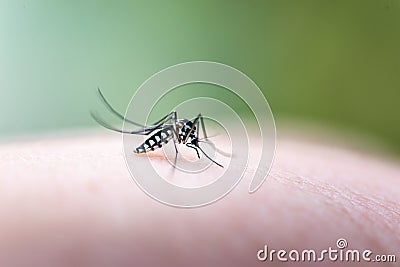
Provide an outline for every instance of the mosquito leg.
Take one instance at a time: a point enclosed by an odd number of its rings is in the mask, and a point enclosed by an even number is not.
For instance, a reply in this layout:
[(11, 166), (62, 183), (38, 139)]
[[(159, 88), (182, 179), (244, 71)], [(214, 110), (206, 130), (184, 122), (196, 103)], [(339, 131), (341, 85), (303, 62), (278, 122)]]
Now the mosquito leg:
[(175, 118), (176, 116), (176, 112), (174, 111), (168, 114), (156, 122), (150, 125), (146, 126), (135, 122), (126, 118), (121, 114), (114, 109), (104, 96), (99, 87), (98, 88), (98, 93), (101, 100), (105, 105), (107, 109), (116, 116), (124, 121), (140, 127), (142, 127), (143, 131), (146, 131), (151, 129), (155, 130), (157, 126), (158, 128), (161, 122), (161, 125), (164, 121), (168, 119), (168, 117), (172, 116), (174, 112)]
[(178, 135), (176, 130), (177, 120), (177, 116), (176, 111), (174, 111), (170, 113), (170, 118), (169, 116), (168, 121), (173, 125), (168, 125), (168, 126), (172, 131), (173, 145), (174, 143), (175, 152), (174, 167), (176, 166), (178, 153), (177, 144), (176, 146), (177, 140), (179, 143), (179, 135)]
[(140, 127), (145, 127), (144, 125), (137, 123), (126, 118), (114, 109), (111, 105), (106, 99), (101, 91), (99, 87), (98, 86), (97, 91), (99, 96), (101, 100), (105, 105), (107, 109), (116, 116), (124, 121)]
[(176, 151), (174, 161), (174, 169), (176, 167), (177, 161), (178, 151), (175, 143), (174, 141), (175, 151)]
[[(168, 121), (173, 125), (169, 125), (166, 127), (170, 127), (172, 131), (172, 136), (175, 149), (176, 153), (176, 155), (178, 154), (178, 150), (176, 144), (177, 139), (179, 142), (179, 136), (176, 129), (177, 119), (177, 115), (176, 111), (174, 111), (170, 113), (170, 118), (169, 116)], [(166, 128), (165, 126), (164, 128)]]
[[(186, 143), (188, 139), (193, 131), (196, 125), (198, 126), (198, 122), (199, 119), (201, 115), (200, 113), (193, 121), (191, 128), (187, 134), (184, 140), (183, 139), (183, 143)], [(197, 134), (198, 132), (198, 127), (197, 128)]]
[(175, 149), (176, 154), (175, 157), (176, 158), (178, 154), (178, 149), (177, 149), (175, 137), (173, 137), (174, 140), (173, 141)]
[(178, 133), (177, 124), (178, 123), (177, 120), (177, 113), (178, 112), (174, 111), (172, 113), (173, 124), (173, 128), (176, 136), (178, 140), (178, 143), (182, 143), (180, 142), (182, 141)]
[(205, 153), (206, 152), (202, 150), (200, 146), (195, 146), (189, 143), (185, 145), (187, 145), (187, 146), (192, 148), (196, 150), (198, 157), (200, 158), (198, 150), (199, 148), (203, 154), (211, 161), (217, 165), (223, 168), (224, 168), (223, 165), (220, 164), (214, 160)]
[(197, 147), (196, 147), (189, 143), (187, 143), (186, 146), (192, 148), (196, 151), (198, 157), (200, 160), (200, 155), (198, 150)]
[(199, 113), (200, 119), (200, 120), (203, 132), (204, 137), (207, 141), (208, 137), (206, 131), (204, 120), (203, 116), (200, 114)]
[[(197, 138), (199, 138), (199, 134), (200, 122), (201, 118), (202, 120), (202, 116), (200, 113), (198, 116), (199, 120), (197, 120), (196, 130), (196, 134)], [(204, 131), (204, 128), (203, 129)]]

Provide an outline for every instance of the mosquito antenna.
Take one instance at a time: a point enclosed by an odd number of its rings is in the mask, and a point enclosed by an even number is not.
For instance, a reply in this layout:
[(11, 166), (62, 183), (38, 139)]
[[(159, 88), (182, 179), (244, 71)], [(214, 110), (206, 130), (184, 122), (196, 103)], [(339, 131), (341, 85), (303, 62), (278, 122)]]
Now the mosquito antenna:
[(200, 149), (205, 156), (211, 161), (217, 165), (223, 168), (225, 168), (220, 164), (218, 163), (208, 156), (205, 152), (200, 146), (195, 146)]
[(105, 105), (109, 110), (112, 113), (116, 116), (124, 121), (140, 127), (145, 127), (144, 125), (137, 123), (126, 118), (114, 109), (111, 105), (106, 99), (102, 93), (99, 87), (97, 87), (100, 98)]

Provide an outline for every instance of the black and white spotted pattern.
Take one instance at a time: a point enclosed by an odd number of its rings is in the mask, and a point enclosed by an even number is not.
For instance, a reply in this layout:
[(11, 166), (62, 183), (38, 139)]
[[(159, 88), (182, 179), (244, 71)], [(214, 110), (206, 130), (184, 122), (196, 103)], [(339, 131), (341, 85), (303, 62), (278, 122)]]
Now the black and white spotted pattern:
[(157, 148), (161, 148), (163, 144), (167, 144), (169, 140), (173, 139), (173, 128), (171, 127), (167, 127), (169, 128), (162, 129), (158, 131), (150, 137), (142, 144), (138, 147), (135, 150), (136, 153), (145, 153), (149, 151), (153, 151)]
[[(174, 129), (172, 125), (161, 129), (147, 139), (145, 142), (135, 149), (135, 153), (145, 153), (149, 151), (153, 151), (158, 148), (161, 148), (163, 144), (165, 144), (174, 137)], [(177, 124), (177, 132), (179, 139), (175, 140), (179, 143), (189, 143), (196, 138), (196, 127), (193, 127), (193, 130), (191, 131), (193, 124), (190, 120), (183, 119), (179, 121), (183, 124)], [(190, 136), (187, 138), (188, 134)]]

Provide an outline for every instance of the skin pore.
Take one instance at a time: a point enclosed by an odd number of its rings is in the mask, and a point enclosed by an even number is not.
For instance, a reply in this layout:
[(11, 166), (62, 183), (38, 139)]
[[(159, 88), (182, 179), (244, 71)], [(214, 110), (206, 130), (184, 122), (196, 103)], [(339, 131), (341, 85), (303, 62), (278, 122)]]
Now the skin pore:
[[(398, 162), (382, 155), (340, 147), (335, 143), (323, 143), (300, 137), (278, 135), (276, 155), (271, 172), (262, 187), (255, 194), (248, 194), (249, 177), (254, 169), (249, 168), (239, 185), (223, 199), (211, 205), (195, 209), (182, 209), (166, 206), (152, 199), (140, 190), (130, 176), (124, 162), (120, 135), (101, 131), (96, 133), (47, 138), (2, 144), (0, 152), (0, 256), (2, 266), (238, 266), (282, 265), (278, 261), (261, 263), (257, 259), (257, 252), (266, 245), (275, 250), (308, 249), (323, 250), (331, 247), (336, 248), (336, 241), (340, 238), (346, 238), (349, 248), (362, 250), (369, 249), (375, 254), (395, 254), (400, 261), (400, 168)], [(158, 156), (159, 168), (170, 168), (169, 164)], [(340, 266), (340, 264), (327, 261), (319, 264)], [(311, 263), (303, 262), (295, 265), (307, 266)], [(350, 263), (361, 267), (366, 263)], [(142, 156), (135, 160), (145, 160)]]

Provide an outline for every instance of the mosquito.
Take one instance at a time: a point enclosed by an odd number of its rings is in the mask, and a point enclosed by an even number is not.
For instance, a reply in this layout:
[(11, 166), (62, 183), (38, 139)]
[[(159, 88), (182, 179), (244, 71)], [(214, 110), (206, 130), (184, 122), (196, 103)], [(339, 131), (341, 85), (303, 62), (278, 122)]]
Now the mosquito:
[[(185, 118), (179, 119), (176, 111), (173, 111), (163, 117), (156, 122), (148, 126), (140, 124), (126, 118), (114, 109), (104, 96), (99, 87), (98, 92), (100, 98), (109, 111), (119, 118), (128, 123), (141, 128), (132, 131), (128, 131), (116, 128), (106, 122), (95, 113), (91, 112), (93, 119), (102, 126), (110, 130), (120, 133), (142, 135), (150, 136), (143, 143), (134, 150), (135, 153), (146, 153), (160, 148), (172, 139), (175, 149), (175, 164), (178, 153), (177, 144), (183, 144), (195, 150), (198, 158), (200, 159), (200, 155), (199, 150), (213, 163), (223, 168), (223, 165), (217, 162), (207, 155), (204, 150), (200, 147), (199, 143), (209, 143), (205, 127), (204, 119), (200, 112), (198, 116), (191, 120)], [(199, 134), (200, 126), (201, 126), (204, 138), (200, 139)]]

